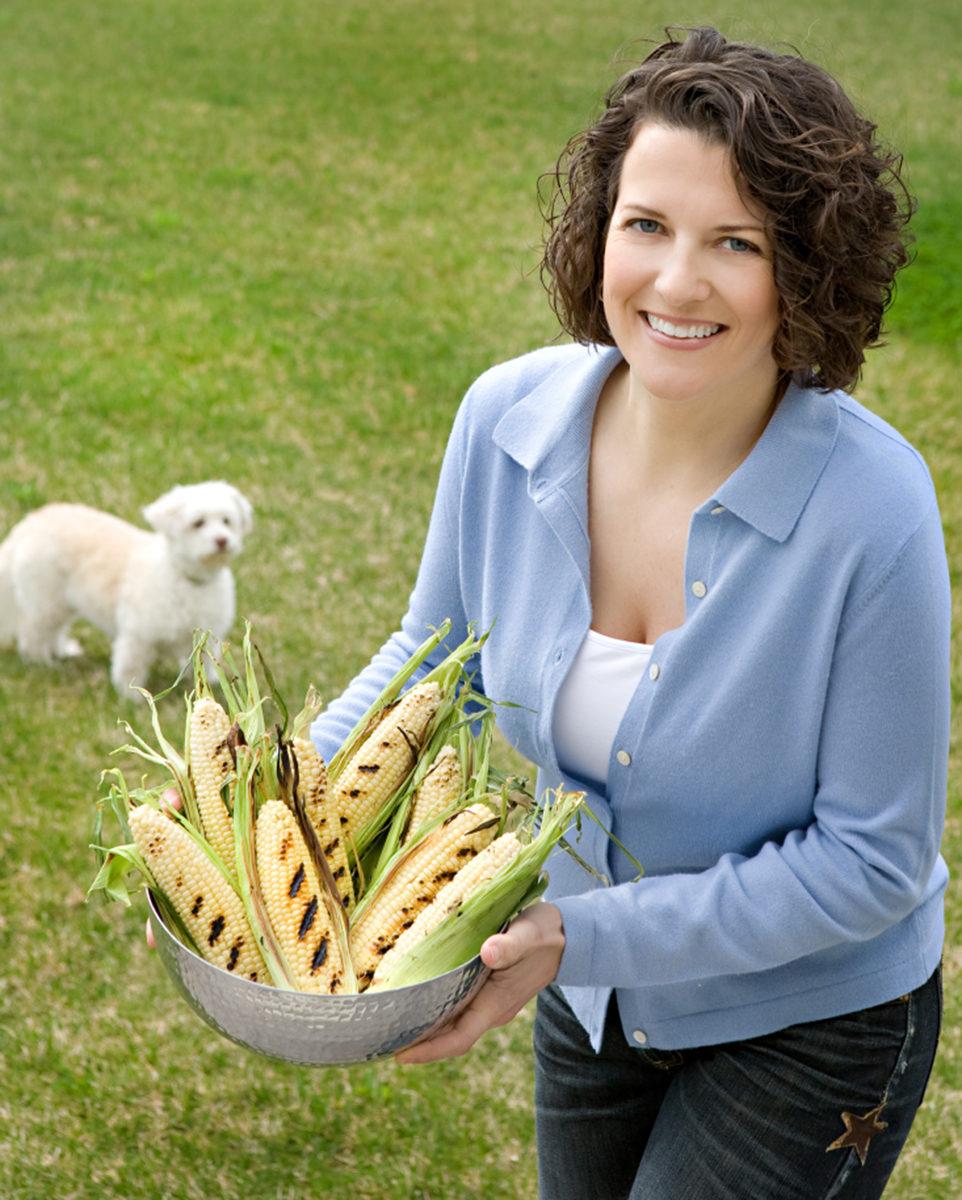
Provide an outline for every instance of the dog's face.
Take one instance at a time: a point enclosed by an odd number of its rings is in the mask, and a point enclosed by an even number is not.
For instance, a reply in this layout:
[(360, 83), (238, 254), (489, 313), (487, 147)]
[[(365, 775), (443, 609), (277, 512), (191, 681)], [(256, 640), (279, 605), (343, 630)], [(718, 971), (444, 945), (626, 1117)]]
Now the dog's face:
[(212, 481), (191, 485), (177, 486), (142, 511), (151, 527), (169, 538), (182, 558), (213, 568), (230, 560), (242, 547), (244, 535), (252, 528), (253, 512), (251, 504), (236, 488), (222, 481)]

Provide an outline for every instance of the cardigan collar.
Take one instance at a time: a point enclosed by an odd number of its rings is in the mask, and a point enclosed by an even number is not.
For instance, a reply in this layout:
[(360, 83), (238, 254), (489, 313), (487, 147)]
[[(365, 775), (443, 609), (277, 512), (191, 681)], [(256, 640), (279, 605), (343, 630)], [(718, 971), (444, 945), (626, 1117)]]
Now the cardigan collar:
[[(702, 508), (721, 505), (774, 541), (783, 542), (792, 532), (832, 452), (840, 425), (838, 396), (790, 385), (754, 449)], [(617, 348), (573, 345), (562, 348), (556, 369), (506, 412), (493, 433), (494, 442), (529, 472), (528, 494), (540, 502), (586, 466), (594, 412), (604, 382), (622, 358)]]
[(494, 430), (493, 441), (529, 472), (529, 493), (540, 498), (546, 495), (586, 463), (589, 451), (594, 413), (601, 390), (610, 373), (621, 360), (621, 353), (615, 348), (593, 346), (567, 345), (558, 349), (555, 369), (505, 413)]
[(834, 448), (840, 420), (836, 395), (798, 387), (791, 383), (761, 437), (747, 458), (717, 490), (714, 500), (775, 541), (782, 542), (791, 534)]

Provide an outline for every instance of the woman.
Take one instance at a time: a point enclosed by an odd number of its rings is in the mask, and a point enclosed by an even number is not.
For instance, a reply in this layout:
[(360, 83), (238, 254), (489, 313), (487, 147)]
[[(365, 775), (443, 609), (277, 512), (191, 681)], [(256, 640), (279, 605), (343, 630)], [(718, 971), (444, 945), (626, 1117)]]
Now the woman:
[(578, 849), (604, 884), (563, 853), (552, 859), (547, 896), (481, 950), (492, 977), (454, 1026), (398, 1058), (413, 1063), (465, 1052), (483, 1031), (511, 1019), (535, 994), (539, 1168), (543, 1197), (873, 1197), (881, 1194), (921, 1100), (938, 1041), (944, 864), (940, 858), (948, 743), (949, 592), (940, 521), (930, 477), (916, 451), (840, 389), (854, 384), (902, 266), (908, 205), (897, 167), (834, 80), (812, 64), (698, 30), (661, 46), (616, 85), (595, 125), (570, 145), (556, 172), (561, 185), (543, 265), (556, 310), (573, 341), (494, 368), (473, 385), (458, 415), (445, 459), (420, 573), (401, 629), (312, 730), (319, 750), (329, 757), (387, 678), (433, 626), (451, 617), (455, 645), (469, 623), (496, 628), (482, 650), (479, 677), (491, 698), (514, 702), (498, 718), (508, 740), (539, 767), (539, 785), (585, 789), (598, 820), (645, 865), (644, 878), (597, 824), (584, 822)]

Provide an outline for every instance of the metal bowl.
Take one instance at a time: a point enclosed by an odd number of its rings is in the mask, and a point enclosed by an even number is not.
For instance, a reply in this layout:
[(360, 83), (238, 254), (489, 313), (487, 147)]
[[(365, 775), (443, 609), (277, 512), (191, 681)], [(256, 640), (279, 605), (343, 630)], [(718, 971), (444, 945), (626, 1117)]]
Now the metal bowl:
[(332, 996), (287, 991), (242, 979), (208, 963), (178, 941), (167, 928), (149, 891), (150, 921), (160, 958), (178, 990), (197, 1015), (217, 1032), (251, 1051), (274, 1059), (309, 1066), (358, 1064), (384, 1058), (431, 1035), (454, 1018), (479, 990), (489, 973), (478, 956), (458, 969), (416, 985), (369, 994)]

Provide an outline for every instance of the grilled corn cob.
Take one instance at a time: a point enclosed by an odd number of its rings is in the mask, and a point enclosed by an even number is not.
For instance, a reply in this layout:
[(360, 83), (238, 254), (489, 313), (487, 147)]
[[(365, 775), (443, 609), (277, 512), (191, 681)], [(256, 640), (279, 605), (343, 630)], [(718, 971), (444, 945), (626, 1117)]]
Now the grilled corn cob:
[(426, 820), (438, 816), (457, 802), (463, 787), (460, 757), (452, 745), (446, 744), (440, 751), (415, 792), (406, 837), (410, 838)]
[(271, 924), (301, 991), (320, 993), (337, 993), (343, 986), (343, 968), (318, 876), (294, 815), (282, 800), (269, 800), (261, 806), (256, 823), (256, 859), (261, 891)]
[(213, 964), (246, 979), (266, 983), (270, 982), (265, 964), (250, 929), (241, 900), (217, 867), (179, 823), (148, 805), (142, 803), (130, 811), (129, 822), (134, 838), (157, 885), (182, 919), (204, 958)]
[(340, 897), (349, 912), (353, 907), (355, 898), (341, 821), (330, 790), (327, 771), (324, 761), (310, 740), (294, 737), (293, 745), (297, 766), (297, 790), (309, 820), (317, 835), (337, 886)]
[(478, 887), (489, 880), (521, 850), (521, 844), (516, 835), (509, 832), (495, 839), (462, 867), (451, 880), (440, 889), (433, 901), (422, 910), (411, 926), (403, 931), (393, 946), (382, 958), (375, 971), (369, 990), (379, 987), (392, 967), (415, 945), (440, 923), (442, 919), (455, 909)]
[(228, 741), (231, 723), (226, 711), (212, 697), (206, 696), (196, 700), (191, 714), (189, 734), (189, 750), (190, 772), (205, 838), (221, 857), (228, 869), (233, 872), (235, 859), (233, 825), (231, 814), (222, 794), (225, 784), (229, 789), (229, 798), (233, 793), (234, 763)]
[(440, 705), (441, 693), (437, 683), (431, 682), (415, 686), (385, 712), (375, 729), (362, 744), (336, 780), (335, 801), (349, 839), (353, 839), (357, 853), (362, 850), (372, 823), (395, 794), (414, 766), (428, 728)]
[(486, 805), (476, 804), (452, 816), (413, 847), (396, 865), (364, 906), (351, 930), (351, 947), (359, 988), (370, 982), (381, 959), (393, 946), (403, 931), (411, 926), (419, 914), (434, 898), (440, 889), (453, 878), (460, 868), (493, 840), (495, 831), (491, 811)]

